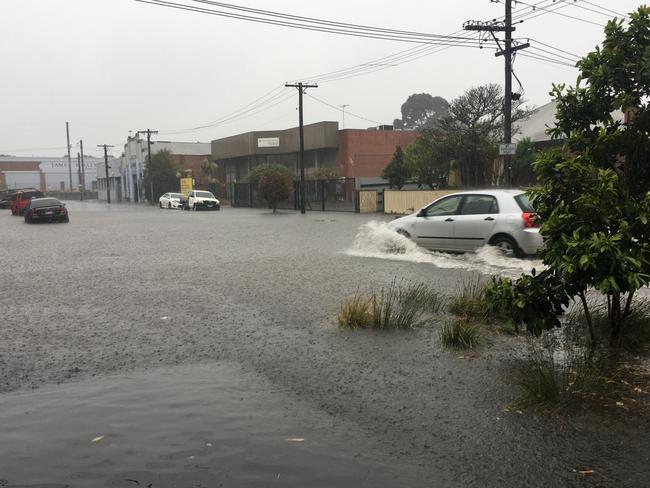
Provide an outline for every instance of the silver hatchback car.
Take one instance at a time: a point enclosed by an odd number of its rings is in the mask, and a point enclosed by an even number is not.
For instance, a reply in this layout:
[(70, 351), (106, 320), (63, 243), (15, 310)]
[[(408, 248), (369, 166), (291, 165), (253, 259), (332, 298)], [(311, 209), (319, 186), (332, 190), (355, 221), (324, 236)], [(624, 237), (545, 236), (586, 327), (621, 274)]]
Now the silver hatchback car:
[(476, 190), (447, 195), (434, 201), (416, 213), (396, 219), (389, 223), (389, 227), (427, 249), (460, 252), (473, 251), (487, 244), (497, 246), (508, 256), (534, 255), (543, 243), (535, 217), (533, 206), (522, 190)]

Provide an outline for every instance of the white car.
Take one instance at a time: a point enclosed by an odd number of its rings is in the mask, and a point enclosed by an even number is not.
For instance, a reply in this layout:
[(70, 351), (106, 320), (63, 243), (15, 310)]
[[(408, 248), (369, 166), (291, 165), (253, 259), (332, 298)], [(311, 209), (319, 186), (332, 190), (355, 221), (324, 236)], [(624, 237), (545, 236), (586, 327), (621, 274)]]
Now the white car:
[(204, 209), (209, 210), (220, 210), (220, 202), (210, 191), (205, 191), (193, 190), (188, 194), (187, 201), (187, 209), (196, 210), (200, 210)]
[(179, 193), (166, 193), (159, 198), (159, 208), (166, 208), (170, 209), (175, 208), (183, 208), (184, 204), (183, 203), (185, 199), (183, 195)]
[(416, 213), (396, 219), (389, 223), (389, 227), (427, 249), (458, 252), (473, 251), (487, 244), (497, 246), (508, 256), (534, 255), (543, 243), (532, 204), (522, 190), (476, 190), (447, 195), (432, 202)]

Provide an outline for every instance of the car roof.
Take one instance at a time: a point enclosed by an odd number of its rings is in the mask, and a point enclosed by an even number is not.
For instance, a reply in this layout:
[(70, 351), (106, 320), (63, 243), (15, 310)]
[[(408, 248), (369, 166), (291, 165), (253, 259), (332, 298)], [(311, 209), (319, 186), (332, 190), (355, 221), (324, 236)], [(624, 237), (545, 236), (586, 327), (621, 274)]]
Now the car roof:
[(524, 190), (518, 189), (477, 189), (475, 190), (470, 190), (462, 191), (451, 193), (444, 196), (457, 195), (480, 194), (484, 195), (497, 196), (503, 196), (507, 195), (514, 196), (524, 193)]

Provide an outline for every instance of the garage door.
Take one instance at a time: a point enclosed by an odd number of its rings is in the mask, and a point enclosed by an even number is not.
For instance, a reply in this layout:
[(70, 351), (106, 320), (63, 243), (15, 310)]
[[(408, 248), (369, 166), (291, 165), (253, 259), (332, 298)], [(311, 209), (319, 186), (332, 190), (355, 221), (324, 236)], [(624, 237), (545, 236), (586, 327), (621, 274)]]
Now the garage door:
[(36, 171), (5, 171), (3, 173), (5, 177), (5, 182), (8, 188), (20, 188), (31, 187), (40, 189), (41, 180), (40, 177), (40, 172)]

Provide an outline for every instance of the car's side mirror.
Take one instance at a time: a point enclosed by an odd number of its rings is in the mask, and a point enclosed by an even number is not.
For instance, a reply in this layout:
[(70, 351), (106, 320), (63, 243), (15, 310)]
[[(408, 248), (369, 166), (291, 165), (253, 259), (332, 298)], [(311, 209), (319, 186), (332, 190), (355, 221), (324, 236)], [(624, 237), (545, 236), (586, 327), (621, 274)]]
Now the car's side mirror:
[(420, 209), (418, 213), (417, 212), (417, 217), (425, 217), (426, 215), (426, 210), (424, 209)]

